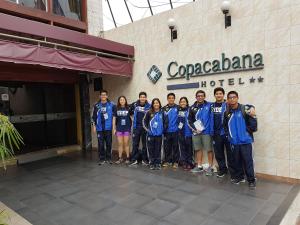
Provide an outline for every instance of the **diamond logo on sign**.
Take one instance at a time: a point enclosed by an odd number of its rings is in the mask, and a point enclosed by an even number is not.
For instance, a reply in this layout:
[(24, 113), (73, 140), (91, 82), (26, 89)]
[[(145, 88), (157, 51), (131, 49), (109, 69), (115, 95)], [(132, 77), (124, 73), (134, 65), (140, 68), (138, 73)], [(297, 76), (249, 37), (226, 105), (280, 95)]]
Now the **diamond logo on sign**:
[(148, 78), (155, 84), (159, 79), (162, 75), (162, 74), (158, 67), (154, 65), (150, 68), (150, 69), (148, 73), (147, 74)]

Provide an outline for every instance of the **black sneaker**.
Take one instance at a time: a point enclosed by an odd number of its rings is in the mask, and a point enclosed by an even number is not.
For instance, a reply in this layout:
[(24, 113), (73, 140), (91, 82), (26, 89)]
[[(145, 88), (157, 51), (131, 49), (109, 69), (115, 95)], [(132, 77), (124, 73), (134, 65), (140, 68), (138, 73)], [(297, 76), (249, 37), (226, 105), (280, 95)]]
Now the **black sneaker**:
[(161, 164), (157, 164), (156, 167), (157, 170), (161, 170)]
[(241, 179), (231, 179), (231, 183), (237, 185), (239, 185), (241, 181)]
[(155, 168), (156, 170), (155, 165), (151, 164), (150, 166), (150, 170), (155, 170)]
[(99, 160), (98, 163), (98, 165), (102, 165), (106, 163), (105, 162), (104, 160)]
[(218, 171), (217, 175), (215, 175), (219, 178), (223, 178), (227, 173), (222, 171)]
[(254, 181), (250, 182), (249, 181), (248, 185), (250, 189), (256, 189), (256, 182)]

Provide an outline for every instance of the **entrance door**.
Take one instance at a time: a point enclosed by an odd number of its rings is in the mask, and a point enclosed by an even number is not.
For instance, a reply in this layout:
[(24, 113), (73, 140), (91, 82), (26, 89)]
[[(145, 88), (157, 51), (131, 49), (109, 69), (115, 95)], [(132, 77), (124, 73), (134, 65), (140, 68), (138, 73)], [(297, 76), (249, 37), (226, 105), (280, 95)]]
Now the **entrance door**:
[(77, 140), (75, 104), (75, 94), (74, 85), (70, 84), (59, 84), (12, 82), (0, 82), (0, 92), (5, 94), (10, 98), (5, 101), (1, 100), (0, 110), (10, 116), (10, 119), (24, 139), (25, 145), (23, 146), (21, 151), (16, 152), (21, 154), (38, 150), (67, 145), (76, 144)]

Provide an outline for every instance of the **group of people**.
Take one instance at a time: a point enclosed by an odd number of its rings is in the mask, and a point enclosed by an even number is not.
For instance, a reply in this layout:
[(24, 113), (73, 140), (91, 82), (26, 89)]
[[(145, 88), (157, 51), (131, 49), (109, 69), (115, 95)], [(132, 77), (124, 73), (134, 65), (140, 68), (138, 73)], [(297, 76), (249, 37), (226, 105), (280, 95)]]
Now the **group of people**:
[[(252, 145), (253, 140), (253, 134), (257, 129), (257, 122), (254, 105), (241, 105), (238, 101), (239, 97), (237, 91), (229, 91), (225, 101), (225, 92), (223, 88), (219, 87), (214, 89), (215, 102), (206, 101), (206, 92), (199, 89), (195, 94), (196, 100), (190, 107), (187, 97), (180, 97), (178, 106), (175, 102), (175, 94), (170, 92), (167, 96), (167, 105), (163, 106), (158, 98), (154, 98), (150, 104), (147, 100), (147, 95), (144, 91), (139, 93), (139, 100), (129, 105), (125, 96), (120, 96), (116, 105), (108, 99), (108, 92), (104, 90), (100, 91), (100, 99), (94, 106), (92, 117), (94, 130), (97, 134), (98, 140), (99, 166), (105, 163), (111, 163), (112, 135), (116, 135), (118, 143), (118, 159), (115, 163), (119, 164), (124, 162), (130, 166), (141, 164), (149, 167), (153, 170), (158, 170), (162, 167), (169, 167), (178, 168), (178, 166), (193, 173), (204, 173), (208, 176), (214, 175), (213, 162), (215, 156), (218, 166), (217, 177), (221, 178), (229, 173), (233, 184), (239, 184), (247, 179), (250, 188), (256, 188), (256, 181), (254, 169)], [(203, 158), (205, 152), (209, 163), (207, 168), (203, 169)], [(132, 151), (130, 155), (129, 140), (132, 133)], [(121, 158), (125, 150), (126, 159)], [(140, 140), (143, 144), (140, 150)]]

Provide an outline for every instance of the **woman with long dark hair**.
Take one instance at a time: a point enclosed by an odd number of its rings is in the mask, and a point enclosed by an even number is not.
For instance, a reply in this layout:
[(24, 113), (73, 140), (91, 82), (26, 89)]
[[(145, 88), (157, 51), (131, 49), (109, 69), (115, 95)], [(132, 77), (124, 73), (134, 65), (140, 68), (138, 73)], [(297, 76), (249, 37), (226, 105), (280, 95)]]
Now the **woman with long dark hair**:
[(151, 108), (146, 114), (143, 120), (143, 125), (145, 129), (147, 132), (147, 147), (149, 156), (150, 164), (150, 169), (154, 170), (155, 169), (159, 170), (160, 168), (161, 170), (161, 154), (162, 140), (162, 136), (168, 125), (168, 120), (167, 115), (166, 117), (161, 109), (161, 103), (159, 99), (155, 97), (152, 101)]
[(179, 105), (180, 107), (178, 113), (178, 125), (179, 133), (178, 131), (179, 137), (179, 146), (181, 158), (180, 160), (184, 170), (189, 170), (193, 168), (193, 162), (192, 155), (193, 157), (192, 138), (192, 131), (189, 126), (188, 124), (189, 104), (188, 99), (185, 97), (181, 97), (179, 101)]
[(125, 96), (119, 96), (115, 114), (114, 115), (113, 127), (113, 131), (117, 137), (118, 145), (118, 159), (115, 164), (119, 164), (123, 162), (122, 155), (125, 150), (126, 155), (126, 159), (125, 163), (128, 164), (129, 162), (129, 141), (132, 122), (129, 111), (129, 106), (127, 102), (127, 100)]

